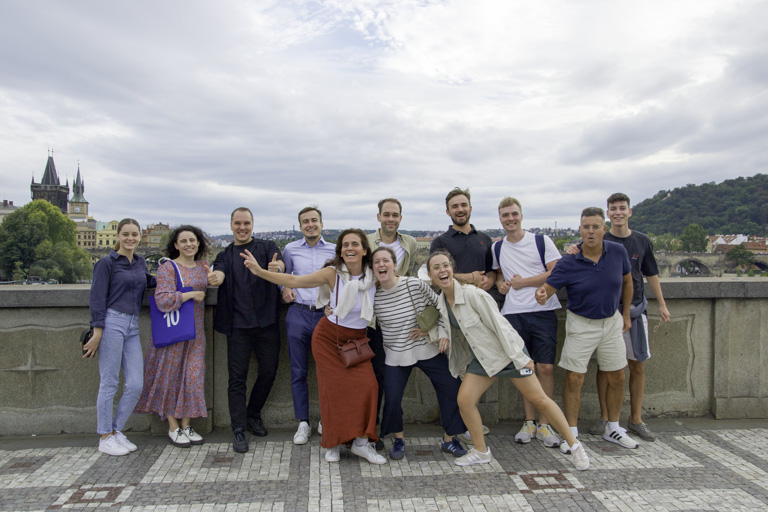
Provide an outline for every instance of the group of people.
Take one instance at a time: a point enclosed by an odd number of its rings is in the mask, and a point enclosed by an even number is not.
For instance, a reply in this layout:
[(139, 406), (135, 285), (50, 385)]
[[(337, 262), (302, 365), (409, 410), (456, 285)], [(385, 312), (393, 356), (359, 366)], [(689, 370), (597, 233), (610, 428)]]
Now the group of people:
[[(97, 403), (97, 432), (100, 436), (99, 451), (112, 455), (124, 455), (137, 449), (136, 445), (128, 440), (122, 431), (132, 411), (157, 414), (169, 422), (169, 439), (173, 444), (184, 447), (203, 443), (203, 439), (190, 425), (191, 418), (207, 416), (204, 394), (205, 356), (206, 339), (203, 325), (204, 309), (203, 303), (208, 283), (209, 268), (203, 259), (211, 245), (199, 228), (187, 225), (180, 226), (170, 233), (165, 250), (168, 260), (160, 266), (155, 277), (150, 274), (143, 256), (134, 253), (141, 239), (141, 229), (137, 220), (126, 218), (118, 223), (116, 248), (95, 264), (90, 296), (90, 310), (93, 335), (83, 347), (84, 357), (91, 358), (98, 354), (100, 381)], [(158, 349), (151, 345), (143, 356), (138, 329), (138, 317), (146, 288), (155, 288), (155, 297), (159, 310), (167, 312), (177, 310), (185, 301), (194, 300), (195, 338)], [(113, 415), (114, 396), (117, 392), (121, 367), (123, 372), (124, 388), (116, 410)], [(190, 291), (178, 291), (176, 275), (177, 271), (185, 285)]]
[[(629, 198), (616, 193), (607, 200), (612, 232), (607, 234), (603, 209), (585, 208), (580, 223), (582, 242), (562, 258), (551, 239), (522, 230), (522, 207), (514, 197), (502, 200), (497, 210), (506, 236), (495, 244), (469, 222), (472, 209), (469, 191), (455, 188), (446, 196), (446, 211), (453, 223), (446, 232), (433, 240), (426, 266), (429, 282), (417, 277), (415, 239), (399, 232), (403, 205), (394, 197), (378, 203), (380, 228), (370, 235), (359, 229), (343, 230), (335, 245), (322, 239), (322, 212), (310, 205), (297, 214), (303, 238), (288, 244), (282, 253), (274, 242), (253, 238), (253, 215), (248, 208), (236, 208), (230, 216), (234, 242), (218, 255), (210, 269), (203, 259), (210, 244), (198, 228), (183, 225), (172, 232), (165, 252), (170, 260), (159, 267), (155, 284), (142, 257), (134, 253), (141, 235), (137, 221), (125, 218), (118, 227), (118, 247), (95, 265), (91, 297), (93, 337), (85, 346), (85, 358), (98, 353), (101, 378), (97, 408), (100, 452), (121, 456), (137, 448), (121, 433), (130, 412), (153, 413), (168, 421), (170, 442), (181, 447), (204, 442), (190, 425), (190, 419), (207, 415), (203, 393), (204, 357), (203, 302), (206, 285), (219, 287), (213, 327), (227, 337), (229, 411), (235, 452), (249, 450), (246, 430), (257, 436), (268, 435), (261, 413), (276, 376), (280, 344), (279, 299), (289, 304), (285, 323), (295, 417), (299, 425), (292, 441), (300, 446), (312, 436), (307, 378), (310, 349), (315, 363), (321, 417), (316, 426), (328, 463), (340, 460), (340, 446), (347, 444), (352, 453), (374, 464), (386, 464), (381, 437), (393, 435), (389, 458), (396, 461), (405, 457), (402, 399), (412, 368), (419, 367), (430, 380), (436, 392), (443, 431), (440, 448), (462, 466), (492, 461), (477, 403), (498, 377), (509, 378), (524, 397), (525, 422), (514, 440), (525, 444), (536, 438), (567, 455), (577, 469), (586, 470), (590, 463), (577, 429), (581, 389), (589, 360), (595, 353), (599, 367), (598, 380), (602, 416), (590, 431), (629, 449), (639, 446), (618, 423), (624, 396), (624, 369), (630, 359), (631, 412), (627, 428), (644, 440), (653, 441), (654, 435), (642, 420), (643, 362), (650, 356), (642, 279), (645, 274), (659, 303), (661, 319), (669, 320), (649, 239), (628, 229)], [(196, 339), (160, 348), (151, 347), (142, 361), (136, 323), (145, 288), (155, 286), (158, 309), (172, 311), (188, 300), (195, 300)], [(552, 399), (557, 341), (557, 289), (566, 288), (568, 299), (566, 336), (559, 365), (566, 370), (563, 400), (565, 414)], [(349, 340), (369, 340), (374, 358), (347, 367), (339, 356), (339, 347)], [(248, 398), (246, 383), (252, 352), (256, 356), (259, 374)], [(122, 364), (125, 389), (113, 418), (112, 405)], [(177, 291), (174, 264), (193, 291)]]

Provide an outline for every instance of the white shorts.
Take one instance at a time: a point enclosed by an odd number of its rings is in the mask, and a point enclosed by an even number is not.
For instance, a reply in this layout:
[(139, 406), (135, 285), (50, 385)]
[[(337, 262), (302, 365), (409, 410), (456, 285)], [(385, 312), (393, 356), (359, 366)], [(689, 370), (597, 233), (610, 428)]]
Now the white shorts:
[(568, 310), (566, 322), (566, 337), (558, 366), (570, 371), (578, 373), (586, 373), (590, 357), (595, 353), (600, 370), (609, 372), (619, 370), (627, 366), (626, 348), (622, 332), (623, 324), (622, 315), (617, 311), (612, 317), (596, 320), (583, 317)]

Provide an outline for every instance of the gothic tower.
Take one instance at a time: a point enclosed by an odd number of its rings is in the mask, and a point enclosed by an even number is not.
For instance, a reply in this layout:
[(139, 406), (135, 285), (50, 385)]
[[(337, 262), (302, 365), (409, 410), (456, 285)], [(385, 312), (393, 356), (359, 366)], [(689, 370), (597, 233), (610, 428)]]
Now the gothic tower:
[(49, 153), (47, 162), (43, 177), (40, 183), (35, 183), (33, 175), (31, 186), (31, 190), (32, 200), (43, 199), (58, 207), (65, 214), (67, 214), (67, 205), (69, 193), (68, 179), (65, 185), (61, 185), (55, 166), (52, 153)]
[(72, 188), (73, 194), (69, 201), (68, 208), (68, 216), (74, 221), (78, 222), (86, 220), (88, 215), (88, 203), (84, 197), (84, 180), (81, 179), (79, 164), (76, 178)]

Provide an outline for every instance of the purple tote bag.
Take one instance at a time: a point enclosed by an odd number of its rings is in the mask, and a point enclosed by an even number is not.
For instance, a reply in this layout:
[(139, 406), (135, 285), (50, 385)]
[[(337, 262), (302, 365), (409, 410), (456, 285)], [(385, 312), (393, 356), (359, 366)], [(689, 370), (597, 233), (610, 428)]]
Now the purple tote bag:
[[(149, 299), (153, 344), (155, 348), (161, 348), (179, 342), (191, 340), (195, 338), (194, 300), (184, 301), (178, 309), (168, 312), (163, 312), (158, 309), (153, 293)], [(194, 291), (192, 287), (184, 287), (176, 262), (171, 261), (175, 271), (177, 291), (182, 292)]]

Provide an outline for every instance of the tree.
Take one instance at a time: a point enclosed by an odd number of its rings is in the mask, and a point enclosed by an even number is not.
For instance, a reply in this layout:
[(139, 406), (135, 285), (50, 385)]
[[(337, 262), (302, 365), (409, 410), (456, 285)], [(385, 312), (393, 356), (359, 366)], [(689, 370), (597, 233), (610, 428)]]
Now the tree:
[(738, 245), (730, 249), (726, 254), (726, 258), (734, 264), (734, 266), (750, 266), (754, 264), (755, 260), (754, 255), (750, 252), (742, 245)]
[(56, 207), (44, 200), (35, 200), (8, 215), (0, 226), (0, 268), (6, 276), (38, 275), (45, 279), (55, 279), (65, 282), (75, 282), (78, 278), (89, 277), (92, 271), (89, 254), (76, 245), (75, 232), (76, 224), (68, 218)]
[(755, 235), (762, 235), (768, 233), (768, 174), (758, 174), (752, 177), (726, 180), (721, 183), (705, 183), (698, 186), (690, 185), (672, 190), (663, 190), (652, 197), (633, 205), (632, 228), (645, 233), (671, 233), (679, 236), (688, 224), (697, 223), (711, 234), (720, 233), (743, 233)]
[(572, 241), (581, 238), (578, 236), (574, 237), (568, 236), (564, 236), (555, 238), (554, 242), (557, 248), (562, 253), (566, 244)]
[(680, 238), (681, 249), (686, 252), (703, 252), (706, 250), (707, 242), (707, 231), (698, 224), (689, 224), (684, 230)]
[(679, 240), (675, 236), (670, 233), (668, 233), (661, 235), (657, 235), (647, 234), (652, 241), (655, 250), (673, 251), (680, 251), (681, 246)]

